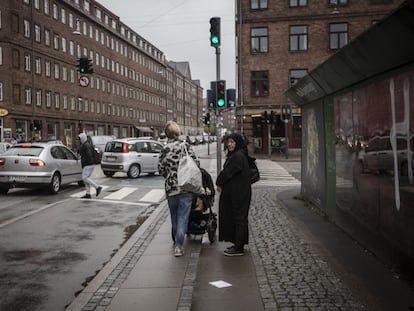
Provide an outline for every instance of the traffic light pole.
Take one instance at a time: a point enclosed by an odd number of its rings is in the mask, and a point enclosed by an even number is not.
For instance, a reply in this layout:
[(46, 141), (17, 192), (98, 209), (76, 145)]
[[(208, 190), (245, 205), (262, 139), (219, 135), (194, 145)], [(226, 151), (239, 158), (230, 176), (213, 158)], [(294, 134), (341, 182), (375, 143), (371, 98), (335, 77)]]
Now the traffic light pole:
[[(222, 166), (221, 162), (222, 158), (222, 153), (221, 142), (222, 138), (221, 127), (221, 113), (220, 109), (216, 109), (216, 129), (217, 141), (216, 146), (217, 144), (217, 175), (221, 172), (221, 168)], [(216, 81), (220, 81), (220, 48), (221, 47), (217, 46), (215, 47), (216, 51)]]

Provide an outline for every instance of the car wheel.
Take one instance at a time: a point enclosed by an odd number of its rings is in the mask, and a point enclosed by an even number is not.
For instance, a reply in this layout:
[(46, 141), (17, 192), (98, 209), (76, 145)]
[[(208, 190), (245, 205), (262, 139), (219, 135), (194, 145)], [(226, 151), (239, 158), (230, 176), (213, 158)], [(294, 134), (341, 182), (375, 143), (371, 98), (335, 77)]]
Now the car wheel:
[(105, 171), (103, 172), (106, 177), (112, 177), (115, 173), (116, 172), (107, 171)]
[(140, 167), (136, 164), (132, 164), (127, 173), (128, 177), (133, 178), (138, 178), (140, 175)]
[(2, 194), (6, 195), (8, 192), (10, 188), (9, 186), (1, 186), (0, 189), (0, 194)]
[(49, 185), (49, 192), (52, 194), (56, 194), (58, 193), (60, 189), (61, 183), (60, 175), (57, 173), (56, 172), (53, 176), (51, 181)]

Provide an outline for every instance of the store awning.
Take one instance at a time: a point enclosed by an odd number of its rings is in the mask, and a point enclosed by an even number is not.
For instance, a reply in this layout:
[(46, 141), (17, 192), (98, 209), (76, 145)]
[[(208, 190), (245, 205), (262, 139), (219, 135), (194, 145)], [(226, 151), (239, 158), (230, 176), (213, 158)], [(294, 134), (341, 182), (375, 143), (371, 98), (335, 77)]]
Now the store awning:
[(138, 126), (136, 126), (136, 129), (140, 131), (140, 132), (147, 133), (152, 133), (153, 131), (150, 127)]

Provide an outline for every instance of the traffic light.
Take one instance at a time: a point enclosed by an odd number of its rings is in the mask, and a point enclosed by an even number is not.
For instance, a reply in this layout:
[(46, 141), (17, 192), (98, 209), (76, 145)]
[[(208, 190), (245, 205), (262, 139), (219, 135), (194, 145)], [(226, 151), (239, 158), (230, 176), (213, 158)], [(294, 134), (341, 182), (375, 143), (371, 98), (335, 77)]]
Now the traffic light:
[(210, 126), (210, 113), (207, 113), (204, 118), (204, 124)]
[(210, 45), (213, 47), (217, 47), (221, 45), (220, 38), (220, 18), (218, 17), (212, 17), (210, 20)]
[(34, 120), (33, 128), (33, 132), (34, 131), (36, 132), (41, 130), (42, 128), (42, 124), (40, 120)]
[(216, 82), (216, 106), (218, 109), (222, 109), (226, 108), (226, 85), (225, 80), (221, 80)]
[(236, 107), (236, 90), (234, 89), (227, 89), (226, 93), (227, 107), (228, 108), (232, 109)]
[(78, 59), (78, 71), (82, 74), (91, 74), (93, 73), (92, 64), (92, 60), (91, 60), (86, 57), (81, 57), (83, 58)]

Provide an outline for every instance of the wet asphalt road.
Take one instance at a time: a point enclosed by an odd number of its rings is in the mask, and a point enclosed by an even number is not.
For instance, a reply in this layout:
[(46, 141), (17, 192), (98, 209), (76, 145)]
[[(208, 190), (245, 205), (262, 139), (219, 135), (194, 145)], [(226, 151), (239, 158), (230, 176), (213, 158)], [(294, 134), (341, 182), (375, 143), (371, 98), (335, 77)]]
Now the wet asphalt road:
[[(121, 175), (114, 178), (106, 178), (96, 169), (95, 179), (106, 186), (98, 200), (85, 200), (72, 196), (84, 190), (74, 185), (63, 189), (58, 195), (50, 195), (46, 192), (22, 189), (14, 189), (8, 195), (0, 197), (0, 310), (5, 311), (64, 310), (65, 306), (70, 303), (86, 282), (95, 275), (119, 248), (128, 236), (132, 234), (157, 204), (145, 202), (140, 202), (140, 198), (151, 189), (163, 187), (163, 179), (159, 176), (145, 176), (135, 180), (131, 180)], [(102, 198), (125, 186), (138, 188), (125, 202), (116, 203)]]

